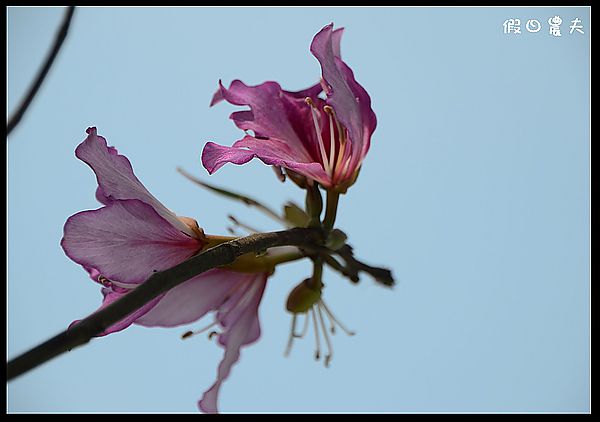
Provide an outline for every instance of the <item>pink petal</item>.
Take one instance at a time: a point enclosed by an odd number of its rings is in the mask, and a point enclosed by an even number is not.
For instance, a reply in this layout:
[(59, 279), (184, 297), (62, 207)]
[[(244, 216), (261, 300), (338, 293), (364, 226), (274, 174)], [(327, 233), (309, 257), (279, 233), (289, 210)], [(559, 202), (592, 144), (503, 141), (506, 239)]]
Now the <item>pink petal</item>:
[(333, 108), (339, 121), (347, 128), (354, 151), (350, 165), (351, 171), (356, 169), (368, 151), (371, 136), (376, 127), (376, 117), (371, 108), (371, 101), (367, 92), (355, 79), (352, 71), (340, 58), (339, 45), (341, 34), (332, 31), (333, 23), (324, 27), (313, 39), (310, 49), (321, 65), (322, 71), (322, 77), (326, 86), (327, 101)]
[(266, 164), (280, 166), (290, 169), (322, 183), (327, 187), (330, 183), (329, 178), (320, 163), (311, 161), (301, 161), (307, 157), (302, 157), (286, 143), (275, 138), (265, 139), (257, 139), (250, 136), (245, 136), (242, 140), (238, 141), (231, 147), (222, 146), (209, 141), (205, 146), (202, 153), (202, 164), (211, 175), (227, 163), (231, 163), (240, 165), (248, 162), (254, 158), (258, 158)]
[[(222, 98), (235, 105), (250, 106), (250, 111), (235, 112), (230, 116), (241, 130), (253, 130), (255, 136), (261, 138), (274, 138), (283, 140), (292, 147), (296, 155), (296, 161), (317, 161), (318, 154), (317, 141), (313, 125), (310, 108), (304, 101), (305, 97), (297, 97), (298, 93), (293, 93), (282, 90), (279, 84), (275, 82), (267, 82), (254, 86), (248, 86), (238, 80), (234, 80), (228, 90), (219, 82), (220, 89), (214, 98)], [(312, 87), (299, 93), (312, 93), (317, 91)]]
[(99, 187), (96, 192), (97, 199), (104, 204), (108, 204), (112, 200), (138, 199), (152, 206), (158, 214), (168, 221), (179, 230), (191, 236), (196, 236), (190, 228), (177, 219), (176, 215), (169, 210), (148, 191), (134, 174), (131, 164), (125, 156), (119, 155), (116, 149), (108, 146), (105, 138), (97, 135), (96, 127), (87, 128), (88, 137), (76, 148), (75, 155), (91, 167), (96, 175)]
[(210, 389), (205, 392), (202, 398), (198, 403), (200, 410), (207, 413), (217, 413), (218, 394), (221, 384), (228, 376), (233, 365), (239, 360), (241, 347), (257, 340), (260, 335), (260, 328), (258, 316), (258, 309), (266, 284), (267, 274), (250, 274), (245, 282), (238, 288), (246, 290), (243, 295), (230, 298), (230, 303), (223, 305), (225, 309), (234, 312), (225, 312), (220, 319), (221, 323), (226, 322), (224, 331), (219, 337), (219, 344), (225, 347), (225, 353), (223, 359), (219, 365), (217, 379)]
[(136, 321), (137, 324), (149, 327), (157, 326), (164, 327), (171, 327), (189, 323), (197, 320), (204, 316), (207, 312), (218, 309), (220, 305), (224, 303), (228, 293), (247, 275), (217, 268), (201, 274), (187, 281), (167, 292), (160, 302), (149, 312)]
[(113, 200), (106, 206), (96, 210), (80, 212), (70, 217), (65, 224), (61, 245), (68, 257), (85, 267), (95, 269), (107, 278), (116, 282), (135, 284), (144, 282), (153, 272), (165, 270), (178, 264), (195, 254), (202, 246), (201, 242), (184, 234), (157, 213), (153, 207), (139, 200)]
[[(114, 324), (101, 333), (96, 336), (99, 337), (123, 330), (128, 327), (139, 318), (155, 306), (160, 300), (162, 296), (159, 296), (144, 305), (140, 308), (130, 314), (120, 321)], [(103, 288), (102, 293), (104, 297), (102, 304), (99, 309), (94, 312), (95, 313), (103, 309), (114, 302), (118, 300), (131, 290), (121, 289), (115, 290), (108, 288)], [(69, 325), (69, 329), (81, 321), (82, 320), (76, 320)]]

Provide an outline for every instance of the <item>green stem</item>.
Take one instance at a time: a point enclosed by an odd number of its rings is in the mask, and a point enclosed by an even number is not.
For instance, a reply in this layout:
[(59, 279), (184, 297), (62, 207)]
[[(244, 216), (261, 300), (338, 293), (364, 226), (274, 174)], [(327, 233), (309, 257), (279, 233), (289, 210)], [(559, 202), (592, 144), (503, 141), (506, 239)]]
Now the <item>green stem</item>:
[(336, 217), (339, 198), (339, 192), (332, 190), (327, 190), (326, 209), (326, 213), (323, 222), (323, 226), (326, 233), (328, 233), (333, 229)]
[(320, 216), (322, 212), (323, 206), (323, 202), (321, 194), (316, 182), (311, 186), (307, 186), (306, 207), (306, 211), (310, 218), (308, 227), (314, 228), (320, 226)]
[(323, 263), (323, 259), (319, 256), (313, 258), (313, 275), (309, 282), (309, 287), (313, 290), (317, 291), (321, 291), (323, 285), (322, 281)]

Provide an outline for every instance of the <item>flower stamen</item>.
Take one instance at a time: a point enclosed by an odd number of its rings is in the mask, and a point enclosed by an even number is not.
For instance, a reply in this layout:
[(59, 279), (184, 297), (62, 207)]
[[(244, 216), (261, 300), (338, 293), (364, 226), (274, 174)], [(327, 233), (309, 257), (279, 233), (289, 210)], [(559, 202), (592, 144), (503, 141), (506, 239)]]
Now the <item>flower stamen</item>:
[[(182, 339), (186, 339), (195, 335), (205, 332), (217, 324), (218, 321), (214, 321), (214, 322), (207, 326), (195, 331), (188, 331), (184, 333), (181, 337)], [(213, 334), (212, 334), (217, 332), (213, 331), (209, 334), (209, 340)]]
[(292, 319), (290, 333), (287, 346), (285, 352), (284, 351), (284, 356), (288, 357), (292, 347), (295, 330), (297, 315), (298, 314), (294, 313)]
[(305, 102), (310, 106), (313, 122), (317, 136), (318, 142), (319, 147), (322, 159), (322, 163), (325, 171), (331, 178), (332, 170), (331, 165), (328, 157), (325, 150), (324, 142), (322, 137), (321, 130), (320, 126), (318, 122), (318, 118), (316, 106), (310, 97), (306, 97)]
[[(326, 105), (322, 108), (329, 116), (330, 138), (330, 161), (329, 161), (332, 173), (334, 173), (335, 165), (335, 136), (333, 118), (334, 120), (334, 115), (333, 110), (331, 106)], [(337, 118), (336, 121), (337, 124)], [(339, 129), (339, 123), (338, 126)]]
[(321, 304), (332, 325), (331, 331), (333, 332), (334, 330), (334, 325), (337, 324), (347, 335), (351, 336), (355, 335), (355, 332), (348, 329), (337, 319), (329, 309), (323, 300), (321, 298), (320, 303)]
[(308, 328), (309, 315), (307, 313), (304, 319), (304, 325), (301, 333), (299, 334), (295, 333), (296, 326), (296, 322), (298, 313), (294, 313), (293, 315), (291, 327), (290, 334), (288, 342), (284, 356), (289, 356), (293, 343), (293, 338), (302, 338), (306, 335)]
[(318, 327), (316, 314), (314, 309), (314, 305), (313, 307), (311, 307), (312, 316), (314, 324), (315, 333), (316, 347), (315, 356), (315, 360), (319, 360), (320, 358), (320, 339)]
[(327, 346), (327, 350), (328, 352), (326, 356), (324, 361), (325, 367), (328, 367), (331, 360), (333, 356), (333, 350), (332, 345), (329, 338), (322, 313), (320, 303), (317, 303), (316, 308), (317, 308), (320, 324), (323, 331), (323, 335)]

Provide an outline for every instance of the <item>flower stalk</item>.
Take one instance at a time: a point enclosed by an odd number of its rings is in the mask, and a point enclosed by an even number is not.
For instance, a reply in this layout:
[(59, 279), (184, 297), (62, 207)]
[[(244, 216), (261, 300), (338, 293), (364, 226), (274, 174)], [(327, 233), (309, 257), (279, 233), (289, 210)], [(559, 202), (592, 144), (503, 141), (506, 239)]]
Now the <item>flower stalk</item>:
[(326, 200), (326, 211), (325, 216), (323, 222), (323, 227), (326, 234), (330, 233), (334, 226), (336, 217), (339, 198), (340, 193), (335, 190), (328, 190)]

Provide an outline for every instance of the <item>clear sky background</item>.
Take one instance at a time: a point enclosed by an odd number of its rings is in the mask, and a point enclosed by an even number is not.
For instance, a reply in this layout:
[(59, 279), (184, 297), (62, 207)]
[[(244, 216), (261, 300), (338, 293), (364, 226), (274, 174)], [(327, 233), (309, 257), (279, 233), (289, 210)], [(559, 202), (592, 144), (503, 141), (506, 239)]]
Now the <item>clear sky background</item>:
[[(303, 194), (294, 184), (278, 182), (270, 169), (257, 160), (243, 167), (227, 165), (210, 178), (200, 163), (200, 153), (207, 140), (229, 145), (243, 135), (227, 117), (238, 108), (225, 104), (207, 107), (219, 81), (239, 78), (250, 85), (273, 79), (293, 91), (317, 82), (321, 70), (308, 48), (313, 36), (327, 23), (345, 27), (341, 53), (371, 97), (379, 123), (358, 181), (341, 199), (338, 220), (362, 261), (391, 268), (399, 284), (392, 290), (381, 287), (365, 276), (358, 286), (327, 270), (325, 299), (337, 316), (358, 334), (334, 336), (335, 355), (329, 369), (314, 361), (312, 332), (284, 357), (291, 316), (284, 309), (287, 293), (312, 270), (307, 261), (280, 267), (268, 285), (260, 309), (262, 338), (242, 351), (242, 357), (221, 389), (220, 408), (222, 412), (588, 412), (590, 401), (590, 8), (412, 8), (77, 8), (67, 40), (35, 102), (8, 141), (8, 220), (7, 357), (12, 359), (98, 308), (102, 294), (81, 268), (66, 257), (59, 245), (65, 220), (78, 211), (98, 208), (92, 170), (74, 157), (74, 150), (91, 124), (127, 157), (145, 186), (172, 211), (196, 218), (208, 234), (226, 234), (228, 212), (263, 231), (280, 228), (256, 211), (201, 190), (176, 172), (177, 165), (215, 184), (250, 194), (277, 208), (287, 200), (303, 203)], [(152, 329), (135, 326), (66, 353), (7, 384), (9, 412), (95, 412), (100, 411), (197, 412), (196, 402), (213, 382), (223, 350), (203, 335), (182, 342), (181, 333), (206, 324), (203, 320), (186, 328)], [(13, 112), (50, 46), (63, 15), (63, 8), (8, 8), (8, 112)], [(549, 35), (547, 19), (558, 14), (563, 19), (561, 38)], [(522, 34), (504, 34), (502, 23), (509, 18), (521, 18)], [(544, 25), (538, 34), (525, 31), (526, 19), (537, 19)], [(574, 18), (580, 18), (585, 34), (568, 31)]]

